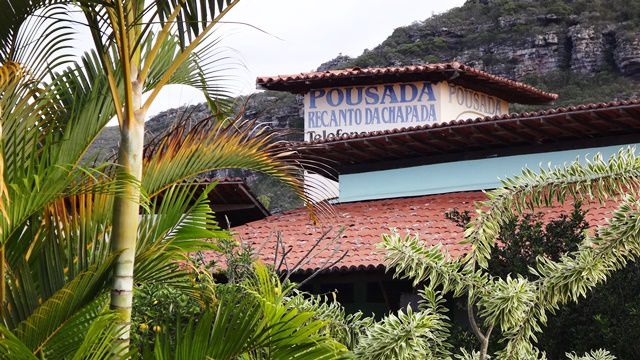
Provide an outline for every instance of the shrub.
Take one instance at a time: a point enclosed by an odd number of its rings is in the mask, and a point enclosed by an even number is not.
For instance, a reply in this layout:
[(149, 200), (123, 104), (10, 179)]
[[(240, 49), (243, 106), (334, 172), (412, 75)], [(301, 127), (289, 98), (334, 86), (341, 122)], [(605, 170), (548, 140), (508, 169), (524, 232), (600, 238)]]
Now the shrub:
[[(640, 265), (633, 261), (623, 269), (613, 274), (607, 282), (597, 287), (581, 302), (569, 304), (550, 317), (546, 327), (539, 337), (539, 347), (551, 359), (560, 358), (569, 351), (585, 352), (600, 347), (608, 349), (620, 359), (636, 359), (640, 351), (640, 345), (636, 342), (628, 340), (640, 338)], [(543, 256), (557, 262), (562, 255), (575, 250), (584, 239), (584, 231), (590, 226), (585, 219), (586, 212), (577, 203), (569, 215), (563, 214), (558, 218), (545, 222), (542, 214), (526, 214), (521, 219), (513, 218), (504, 225), (500, 233), (500, 240), (504, 246), (494, 248), (492, 257), (489, 262), (489, 272), (493, 275), (505, 278), (510, 274), (518, 274), (532, 279), (527, 268), (535, 266), (537, 256)], [(473, 336), (469, 331), (460, 326), (452, 330), (452, 341), (456, 347), (468, 346)], [(444, 214), (446, 218), (463, 227), (470, 221), (470, 212), (455, 209)]]

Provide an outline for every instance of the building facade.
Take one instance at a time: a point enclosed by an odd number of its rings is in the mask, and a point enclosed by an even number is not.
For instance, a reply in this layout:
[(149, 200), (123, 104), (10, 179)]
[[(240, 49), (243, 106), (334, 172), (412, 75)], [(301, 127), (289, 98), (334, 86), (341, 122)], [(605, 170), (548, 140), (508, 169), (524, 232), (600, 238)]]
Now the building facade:
[[(258, 88), (291, 92), (305, 96), (305, 141), (295, 145), (301, 157), (323, 164), (319, 173), (338, 181), (339, 191), (330, 211), (316, 224), (312, 224), (304, 208), (278, 214), (234, 228), (239, 239), (251, 243), (265, 261), (272, 262), (282, 270), (282, 255), (286, 254), (286, 270), (293, 272), (292, 278), (302, 281), (311, 274), (315, 277), (304, 284), (309, 291), (320, 293), (337, 290), (339, 300), (349, 309), (382, 314), (412, 301), (414, 292), (410, 284), (393, 279), (384, 269), (383, 254), (377, 247), (382, 234), (393, 230), (414, 233), (429, 244), (442, 243), (453, 257), (463, 255), (469, 248), (462, 244), (462, 229), (445, 218), (445, 213), (454, 209), (472, 211), (474, 202), (484, 198), (483, 191), (500, 186), (500, 180), (521, 173), (523, 168), (537, 169), (541, 166), (558, 166), (599, 153), (606, 158), (623, 148), (640, 143), (640, 101), (617, 101), (523, 113), (509, 113), (509, 104), (551, 104), (558, 96), (524, 84), (495, 76), (458, 63), (388, 68), (350, 69), (257, 78)], [(587, 221), (593, 226), (601, 225), (611, 212), (611, 205), (582, 204), (588, 208)], [(540, 210), (551, 219), (571, 210), (573, 203)]]

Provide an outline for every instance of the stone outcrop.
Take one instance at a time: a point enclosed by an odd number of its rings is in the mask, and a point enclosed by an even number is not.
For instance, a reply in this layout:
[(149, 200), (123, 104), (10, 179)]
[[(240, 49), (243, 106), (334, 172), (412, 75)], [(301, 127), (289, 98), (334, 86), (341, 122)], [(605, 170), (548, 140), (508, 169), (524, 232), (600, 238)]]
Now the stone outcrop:
[(615, 64), (623, 75), (639, 79), (640, 79), (640, 34), (635, 34), (635, 36), (630, 36), (622, 37), (616, 40), (616, 50), (614, 54)]
[(325, 71), (327, 70), (343, 68), (344, 67), (354, 60), (353, 58), (345, 55), (339, 54), (338, 56), (326, 62), (321, 64), (317, 69), (317, 71)]
[[(640, 78), (640, 38), (637, 19), (630, 19), (620, 22), (610, 20), (612, 11), (624, 18), (625, 9), (609, 9), (607, 2), (600, 1), (591, 7), (573, 8), (573, 2), (558, 1), (555, 9), (545, 9), (539, 2), (526, 0), (515, 0), (508, 2), (469, 0), (464, 6), (413, 24), (396, 29), (390, 37), (374, 49), (367, 50), (360, 56), (352, 59), (347, 56), (341, 55), (321, 65), (319, 70), (352, 66), (394, 66), (430, 62), (443, 62), (456, 60), (508, 78), (521, 79), (553, 72), (565, 72), (569, 71), (588, 76), (604, 71), (613, 71), (632, 78)], [(492, 18), (493, 13), (505, 14)], [(508, 6), (513, 6), (515, 10), (507, 10)]]
[(569, 28), (568, 35), (567, 51), (570, 51), (570, 59), (569, 66), (572, 71), (589, 74), (597, 71), (601, 69), (605, 63), (605, 51), (613, 51), (613, 49), (606, 49), (603, 35), (603, 31), (599, 31), (593, 27), (580, 25), (576, 25)]
[(244, 117), (248, 119), (257, 119), (259, 123), (278, 129), (288, 129), (289, 131), (286, 137), (292, 140), (302, 140), (302, 132), (298, 130), (303, 128), (303, 97), (285, 93), (266, 91), (264, 92), (255, 94), (249, 97), (240, 98), (238, 101), (238, 108), (244, 107)]

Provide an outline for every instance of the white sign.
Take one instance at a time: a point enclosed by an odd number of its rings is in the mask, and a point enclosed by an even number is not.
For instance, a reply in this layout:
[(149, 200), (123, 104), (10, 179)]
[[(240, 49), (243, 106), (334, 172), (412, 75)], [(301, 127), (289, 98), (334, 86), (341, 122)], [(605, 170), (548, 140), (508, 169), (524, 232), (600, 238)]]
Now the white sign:
[(313, 141), (351, 134), (365, 133), (378, 130), (384, 130), (438, 123), (461, 119), (508, 114), (508, 103), (496, 97), (445, 82), (434, 84), (427, 82), (412, 82), (402, 83), (317, 89), (310, 90), (304, 97), (305, 111), (305, 141)]

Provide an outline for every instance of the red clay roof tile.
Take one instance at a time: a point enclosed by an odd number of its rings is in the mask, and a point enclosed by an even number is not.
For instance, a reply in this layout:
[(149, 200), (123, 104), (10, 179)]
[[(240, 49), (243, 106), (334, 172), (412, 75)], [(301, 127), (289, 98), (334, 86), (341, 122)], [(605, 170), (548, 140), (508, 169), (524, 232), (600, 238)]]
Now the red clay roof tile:
[[(314, 251), (315, 257), (299, 270), (310, 271), (320, 268), (336, 259), (347, 249), (348, 253), (344, 259), (328, 270), (380, 269), (383, 265), (383, 253), (377, 247), (383, 233), (389, 233), (392, 226), (402, 233), (410, 232), (418, 235), (429, 244), (443, 243), (452, 256), (460, 256), (468, 251), (469, 245), (461, 244), (463, 230), (445, 218), (444, 213), (455, 208), (459, 210), (472, 210), (474, 201), (485, 199), (484, 192), (473, 191), (424, 196), (335, 204), (336, 217), (331, 224), (315, 226), (309, 221), (308, 214), (305, 209), (292, 210), (234, 228), (236, 238), (251, 245), (261, 259), (268, 263), (273, 263), (274, 259), (276, 241), (275, 232), (280, 230), (285, 249), (289, 251), (287, 258), (288, 264), (295, 264), (303, 258), (323, 232), (333, 227), (332, 232)], [(611, 202), (605, 205), (595, 204), (587, 204), (582, 207), (588, 209), (587, 220), (592, 227), (602, 225), (616, 206)], [(563, 213), (568, 214), (572, 208), (572, 204), (568, 203), (563, 206), (539, 210), (549, 219), (558, 217)], [(341, 237), (334, 239), (340, 226), (347, 226)], [(211, 252), (204, 257), (209, 260), (216, 259), (218, 254)], [(339, 253), (334, 253), (334, 249), (340, 249)]]

